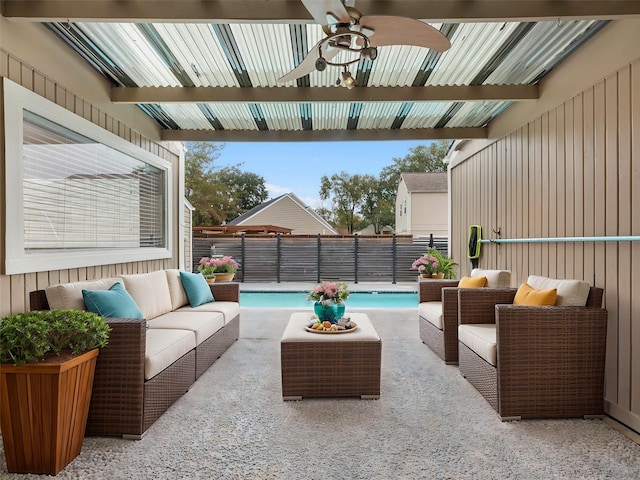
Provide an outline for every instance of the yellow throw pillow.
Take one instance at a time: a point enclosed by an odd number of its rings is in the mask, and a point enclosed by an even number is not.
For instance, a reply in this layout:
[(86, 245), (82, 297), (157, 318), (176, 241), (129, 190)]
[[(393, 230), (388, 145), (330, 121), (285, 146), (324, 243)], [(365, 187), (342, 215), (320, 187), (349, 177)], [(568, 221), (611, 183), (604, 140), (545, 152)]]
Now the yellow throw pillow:
[(523, 283), (519, 288), (515, 296), (513, 304), (516, 305), (541, 306), (551, 306), (556, 304), (557, 296), (557, 289), (540, 290), (536, 290), (526, 283)]
[(486, 287), (487, 277), (484, 276), (480, 277), (470, 277), (466, 276), (461, 278), (458, 284), (458, 288), (477, 288)]

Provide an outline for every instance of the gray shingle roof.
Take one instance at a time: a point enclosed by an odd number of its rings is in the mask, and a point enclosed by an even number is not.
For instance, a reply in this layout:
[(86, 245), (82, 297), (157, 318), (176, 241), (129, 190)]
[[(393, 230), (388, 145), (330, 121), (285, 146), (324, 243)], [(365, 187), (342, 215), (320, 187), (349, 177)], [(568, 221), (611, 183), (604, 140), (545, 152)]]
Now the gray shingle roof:
[(401, 177), (407, 188), (408, 192), (425, 192), (429, 193), (448, 192), (448, 183), (446, 171), (441, 173), (402, 173)]

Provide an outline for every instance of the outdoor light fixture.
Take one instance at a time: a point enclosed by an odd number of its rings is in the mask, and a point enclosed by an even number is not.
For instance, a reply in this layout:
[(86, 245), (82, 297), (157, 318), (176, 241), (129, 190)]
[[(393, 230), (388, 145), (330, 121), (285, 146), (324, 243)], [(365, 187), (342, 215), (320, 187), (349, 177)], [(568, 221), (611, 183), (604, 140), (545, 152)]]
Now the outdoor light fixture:
[(355, 85), (355, 80), (349, 71), (344, 66), (344, 70), (342, 73), (342, 82), (345, 87), (349, 89), (352, 89)]
[[(370, 40), (365, 34), (360, 31), (351, 30), (346, 26), (338, 26), (334, 33), (329, 33), (327, 37), (321, 41), (318, 47), (319, 56), (315, 63), (315, 67), (317, 71), (324, 71), (328, 65), (342, 67), (344, 69), (341, 75), (342, 85), (351, 90), (355, 85), (355, 80), (347, 68), (348, 66), (358, 62), (362, 57), (371, 61), (377, 59), (377, 48), (370, 46)], [(334, 62), (330, 60), (335, 55), (330, 55), (328, 60), (323, 54), (323, 48), (325, 52), (335, 49), (358, 54), (357, 58), (342, 62)]]

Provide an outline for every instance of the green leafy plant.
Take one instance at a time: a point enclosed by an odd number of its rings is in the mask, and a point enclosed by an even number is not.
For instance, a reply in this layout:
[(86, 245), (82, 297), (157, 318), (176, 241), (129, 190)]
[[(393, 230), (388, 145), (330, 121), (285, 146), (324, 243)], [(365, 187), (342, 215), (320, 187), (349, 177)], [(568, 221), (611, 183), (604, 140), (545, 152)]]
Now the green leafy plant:
[(64, 351), (69, 351), (74, 354), (80, 354), (92, 349), (106, 347), (110, 329), (103, 317), (90, 312), (70, 310), (53, 310), (51, 311), (37, 311), (8, 316), (0, 319), (0, 363), (12, 363), (17, 366), (22, 364), (35, 362), (48, 353), (59, 354)]
[(455, 268), (458, 264), (451, 259), (451, 258), (443, 256), (437, 249), (431, 248), (428, 253), (438, 261), (437, 265), (435, 268), (435, 273), (444, 274), (444, 278), (451, 279), (456, 277), (456, 273)]

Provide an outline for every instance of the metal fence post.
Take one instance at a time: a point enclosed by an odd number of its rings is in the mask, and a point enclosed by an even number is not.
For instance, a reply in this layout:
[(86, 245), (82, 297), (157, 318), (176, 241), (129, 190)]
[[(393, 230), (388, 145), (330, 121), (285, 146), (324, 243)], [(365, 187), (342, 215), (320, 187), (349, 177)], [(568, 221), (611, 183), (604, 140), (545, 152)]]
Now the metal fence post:
[(245, 235), (243, 232), (241, 235), (241, 262), (240, 266), (241, 270), (242, 282), (246, 281), (245, 280)]
[(397, 246), (396, 235), (394, 232), (392, 235), (392, 284), (396, 284), (396, 270)]
[(317, 236), (317, 282), (319, 283), (321, 280), (321, 274), (320, 270), (321, 266), (321, 236), (319, 233)]
[(281, 234), (279, 233), (277, 234), (276, 243), (276, 251), (277, 255), (276, 270), (276, 277), (277, 283), (280, 283), (281, 255)]
[(354, 275), (354, 283), (358, 284), (358, 260), (359, 242), (358, 235), (354, 233), (354, 270), (355, 268)]

